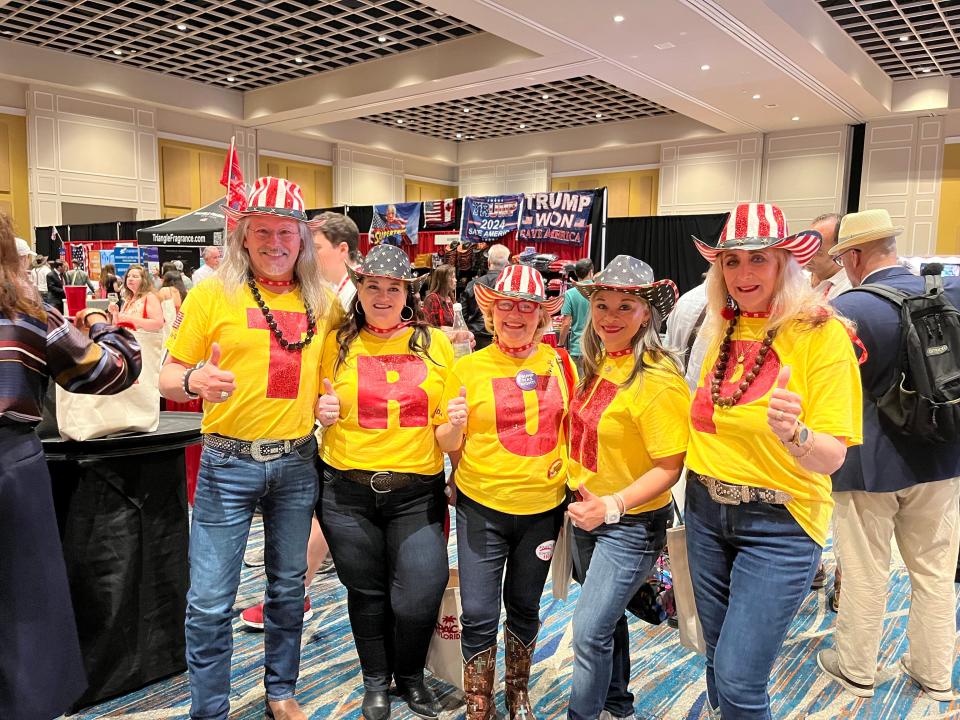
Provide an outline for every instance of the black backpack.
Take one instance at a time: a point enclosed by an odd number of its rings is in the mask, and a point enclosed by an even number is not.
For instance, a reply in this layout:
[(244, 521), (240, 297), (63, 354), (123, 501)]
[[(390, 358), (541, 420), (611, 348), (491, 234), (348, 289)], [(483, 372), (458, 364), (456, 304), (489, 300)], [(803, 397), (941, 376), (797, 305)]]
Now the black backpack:
[(901, 334), (898, 353), (899, 371), (891, 387), (874, 399), (882, 420), (903, 435), (930, 443), (960, 443), (960, 313), (944, 292), (942, 278), (938, 275), (926, 275), (924, 294), (914, 295), (883, 285), (868, 284), (855, 289), (873, 294), (889, 301), (899, 307)]

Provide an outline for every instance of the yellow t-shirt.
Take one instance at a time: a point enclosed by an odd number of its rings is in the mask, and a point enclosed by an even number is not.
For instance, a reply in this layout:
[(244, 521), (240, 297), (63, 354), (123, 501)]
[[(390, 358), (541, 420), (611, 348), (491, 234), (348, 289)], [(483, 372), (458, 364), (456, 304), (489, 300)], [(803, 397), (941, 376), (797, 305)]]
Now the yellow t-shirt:
[(429, 358), (413, 354), (408, 346), (412, 328), (388, 340), (363, 330), (352, 343), (344, 363), (334, 372), (339, 349), (335, 332), (330, 333), (323, 344), (321, 376), (330, 379), (340, 402), (340, 420), (323, 432), (321, 456), (325, 462), (340, 470), (354, 469), (432, 474), (442, 471), (443, 459), (431, 420), (439, 405), (448, 375), (454, 360), (452, 345), (441, 330), (430, 328)]
[(548, 511), (560, 505), (565, 496), (567, 454), (564, 421), (569, 405), (568, 392), (560, 359), (551, 347), (541, 343), (533, 354), (525, 360), (509, 356), (493, 345), (466, 356), (457, 361), (448, 377), (443, 399), (434, 420), (437, 425), (447, 422), (447, 403), (465, 387), (468, 413), (462, 456), (456, 472), (457, 489), (478, 503), (505, 513), (525, 515)]
[[(853, 346), (845, 329), (838, 320), (831, 320), (813, 330), (796, 322), (778, 332), (760, 372), (738, 404), (730, 408), (715, 407), (711, 401), (710, 380), (719, 350), (719, 342), (707, 353), (691, 410), (691, 432), (687, 458), (687, 466), (696, 472), (728, 482), (782, 490), (791, 494), (794, 499), (785, 506), (811, 538), (821, 545), (825, 543), (833, 504), (830, 476), (804, 469), (774, 434), (767, 422), (768, 403), (782, 366), (789, 365), (792, 373), (786, 389), (799, 394), (803, 410), (799, 418), (812, 431), (845, 438), (848, 446), (862, 444), (861, 382)], [(720, 390), (723, 396), (730, 396), (752, 366), (765, 333), (766, 319), (740, 317), (735, 331), (725, 380)], [(743, 366), (736, 362), (740, 354), (744, 355)]]
[[(575, 491), (582, 482), (594, 494), (605, 495), (622, 490), (654, 467), (654, 460), (685, 452), (688, 442), (688, 420), (691, 402), (689, 389), (684, 379), (670, 361), (663, 359), (658, 362), (647, 356), (648, 367), (626, 388), (619, 387), (629, 376), (635, 364), (633, 355), (612, 358), (608, 357), (601, 363), (598, 376), (588, 391), (575, 395), (571, 411), (571, 435), (568, 486)], [(644, 504), (630, 510), (630, 515), (655, 510), (671, 504), (671, 493), (669, 489)]]
[[(218, 342), (221, 350), (220, 368), (235, 373), (237, 391), (224, 403), (204, 403), (202, 431), (250, 441), (258, 439), (293, 439), (305, 436), (314, 426), (314, 407), (320, 391), (319, 367), (323, 340), (332, 325), (339, 323), (343, 311), (332, 292), (325, 291), (328, 311), (317, 318), (316, 334), (311, 343), (299, 353), (282, 349), (245, 284), (235, 297), (228, 297), (219, 278), (214, 277), (196, 285), (185, 299), (166, 345), (172, 356), (188, 366), (209, 358), (212, 343)], [(285, 339), (298, 341), (305, 337), (307, 328), (306, 314), (299, 290), (284, 294), (275, 294), (267, 288), (260, 288), (261, 297), (272, 313)]]

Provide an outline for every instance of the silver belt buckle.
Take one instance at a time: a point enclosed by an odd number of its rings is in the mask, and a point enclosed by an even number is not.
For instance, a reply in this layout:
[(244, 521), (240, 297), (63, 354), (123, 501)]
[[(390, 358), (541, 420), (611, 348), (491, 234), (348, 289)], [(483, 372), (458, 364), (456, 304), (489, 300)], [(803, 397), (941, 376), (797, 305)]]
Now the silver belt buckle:
[(369, 482), (371, 488), (375, 493), (384, 494), (391, 492), (390, 488), (383, 490), (379, 489), (376, 485), (377, 479), (384, 479), (388, 481), (392, 477), (392, 473), (384, 471), (379, 471), (371, 475)]
[(269, 462), (289, 453), (291, 444), (289, 440), (267, 440), (262, 439), (251, 442), (251, 457), (258, 462)]
[(712, 477), (708, 483), (708, 489), (712, 499), (720, 504), (731, 505), (739, 505), (742, 501), (739, 491), (735, 496), (728, 494), (730, 491), (727, 485)]

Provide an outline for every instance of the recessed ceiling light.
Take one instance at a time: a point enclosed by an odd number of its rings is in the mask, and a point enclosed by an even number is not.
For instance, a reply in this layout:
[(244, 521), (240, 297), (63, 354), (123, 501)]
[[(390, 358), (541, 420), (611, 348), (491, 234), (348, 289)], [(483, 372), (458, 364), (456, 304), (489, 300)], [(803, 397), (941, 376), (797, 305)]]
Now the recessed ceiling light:
[(188, 26), (185, 24), (181, 23), (176, 26), (177, 30), (183, 32), (187, 30)]
[(932, 68), (928, 67), (922, 69), (922, 73), (928, 73), (932, 72)]
[(603, 114), (599, 112), (595, 114), (595, 118), (597, 119), (601, 119), (603, 116)]
[(625, 18), (621, 15), (616, 15), (612, 18), (614, 22), (619, 23), (623, 22)]
[(765, 108), (770, 109), (776, 108), (779, 106), (775, 103), (769, 103), (764, 105)]
[[(664, 50), (671, 49), (676, 47), (674, 43), (667, 41), (662, 43), (656, 44), (654, 45), (655, 49), (660, 50)], [(636, 59), (638, 57), (635, 55), (629, 56), (633, 59)]]
[(471, 140), (475, 137), (472, 135), (466, 135), (464, 139)]
[(522, 123), (520, 124), (519, 125), (519, 129), (525, 129), (526, 125)]
[(798, 116), (794, 116), (790, 119), (792, 119), (792, 121), (799, 121), (800, 119), (800, 117)]
[(380, 43), (386, 43), (389, 39), (385, 36), (380, 35), (382, 36), (378, 36), (377, 41)]
[(232, 76), (227, 76), (226, 81), (230, 83), (231, 83), (235, 82), (236, 78)]
[(436, 10), (435, 13), (436, 16), (444, 16), (445, 14), (445, 12), (438, 10)]
[(465, 107), (465, 108), (462, 109), (462, 112), (465, 113), (465, 114), (470, 112), (470, 109)]
[(404, 120), (402, 119), (397, 119), (396, 122), (396, 124), (402, 125), (404, 122)]
[(123, 55), (123, 51), (120, 49), (115, 49), (112, 51), (114, 55), (118, 56), (122, 56)]
[(305, 60), (301, 57), (297, 57), (296, 56), (295, 61), (298, 64), (302, 64), (304, 61)]
[(546, 93), (544, 93), (541, 95), (541, 99), (544, 100), (548, 100), (550, 96)]
[(899, 37), (899, 41), (902, 42), (906, 42), (910, 39), (908, 35), (902, 35)]
[(708, 64), (704, 64), (700, 66), (700, 68), (702, 71), (706, 71), (710, 70), (710, 65)]
[(751, 96), (753, 100), (757, 100), (761, 98), (761, 95), (759, 94), (755, 94)]
[(462, 138), (462, 134), (457, 132), (455, 137), (458, 139), (460, 139)]

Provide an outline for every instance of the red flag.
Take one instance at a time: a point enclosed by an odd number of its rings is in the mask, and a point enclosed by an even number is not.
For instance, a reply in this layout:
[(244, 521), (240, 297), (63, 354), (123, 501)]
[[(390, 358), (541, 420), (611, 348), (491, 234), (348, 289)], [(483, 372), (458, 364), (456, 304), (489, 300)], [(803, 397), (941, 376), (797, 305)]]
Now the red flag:
[(242, 211), (247, 208), (245, 189), (239, 158), (232, 141), (230, 149), (227, 156), (220, 180), (220, 184), (224, 186), (227, 190), (226, 202), (229, 207), (235, 210)]

